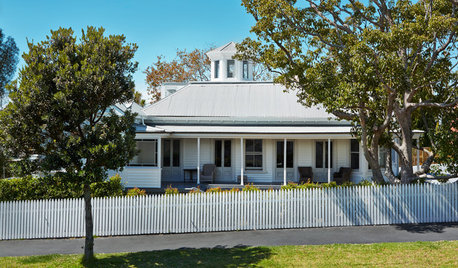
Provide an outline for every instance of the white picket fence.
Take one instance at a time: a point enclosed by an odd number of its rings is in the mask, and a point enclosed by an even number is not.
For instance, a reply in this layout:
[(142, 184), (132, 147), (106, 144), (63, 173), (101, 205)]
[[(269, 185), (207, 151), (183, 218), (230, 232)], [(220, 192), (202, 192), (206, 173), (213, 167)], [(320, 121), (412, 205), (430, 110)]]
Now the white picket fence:
[[(441, 222), (458, 222), (458, 184), (441, 185), (401, 185), (295, 190), (276, 190), (272, 191), (163, 195), (133, 197), (93, 198), (94, 234), (100, 236), (225, 231), (315, 227)], [(83, 237), (85, 232), (84, 211), (84, 203), (82, 199), (64, 199), (62, 200), (45, 200), (0, 202), (0, 239), (60, 238), (65, 237)]]

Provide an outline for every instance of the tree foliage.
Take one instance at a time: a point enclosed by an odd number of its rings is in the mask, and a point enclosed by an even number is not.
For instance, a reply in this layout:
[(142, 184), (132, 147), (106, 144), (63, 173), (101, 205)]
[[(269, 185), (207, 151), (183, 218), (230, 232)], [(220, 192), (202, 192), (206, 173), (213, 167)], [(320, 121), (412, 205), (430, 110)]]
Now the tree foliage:
[(146, 105), (146, 99), (145, 101), (142, 97), (142, 94), (139, 92), (135, 90), (134, 91), (134, 96), (133, 98), (134, 102), (143, 107)]
[[(209, 81), (211, 76), (211, 62), (205, 53), (213, 48), (207, 49), (209, 50), (200, 49), (196, 49), (190, 52), (183, 50), (177, 50), (176, 59), (169, 62), (165, 61), (163, 56), (157, 57), (157, 61), (146, 69), (146, 80), (149, 89), (148, 93), (151, 97), (151, 103), (158, 101), (161, 97), (160, 88), (163, 83), (168, 82), (179, 82), (202, 81)], [(263, 65), (255, 62), (253, 65), (253, 80), (258, 81), (262, 81), (273, 80), (274, 74)]]
[(176, 55), (176, 59), (169, 62), (165, 61), (163, 56), (158, 56), (156, 61), (146, 69), (146, 81), (148, 85), (148, 93), (151, 97), (151, 103), (160, 100), (160, 86), (166, 82), (178, 82), (201, 81), (208, 81), (210, 78), (210, 59), (205, 55), (206, 51), (201, 49), (196, 49), (190, 52), (178, 49)]
[(4, 34), (0, 28), (0, 99), (3, 99), (5, 92), (5, 87), (11, 80), (15, 72), (18, 61), (18, 55), (19, 49), (18, 49), (14, 40), (12, 37), (7, 37), (5, 38)]
[(59, 28), (37, 44), (28, 42), (29, 52), (24, 54), (25, 65), (20, 71), (17, 83), (10, 88), (10, 102), (1, 114), (2, 134), (6, 147), (13, 156), (29, 161), (32, 155), (38, 155), (39, 164), (33, 166), (44, 172), (55, 170), (65, 170), (72, 180), (83, 187), (86, 207), (86, 234), (85, 257), (87, 261), (93, 257), (93, 246), (91, 200), (91, 184), (104, 181), (107, 169), (116, 169), (124, 167), (135, 154), (135, 130), (133, 129), (134, 115), (128, 112), (120, 117), (109, 109), (114, 104), (132, 101), (134, 84), (131, 77), (138, 65), (131, 61), (138, 46), (126, 43), (124, 35), (115, 35), (105, 36), (103, 28), (88, 27), (77, 41), (72, 29)]
[[(280, 74), (275, 80), (289, 88), (299, 89), (298, 99), (306, 106), (320, 104), (340, 119), (352, 122), (354, 126), (354, 134), (361, 140), (366, 158), (372, 168), (374, 179), (379, 182), (383, 180), (378, 157), (380, 145), (392, 147), (400, 156), (402, 182), (407, 182), (414, 177), (412, 167), (412, 115), (416, 110), (434, 108), (440, 109), (450, 107), (457, 103), (457, 79), (456, 66), (458, 53), (455, 40), (457, 28), (456, 3), (448, 0), (432, 1), (390, 1), (378, 0), (363, 2), (354, 0), (346, 1), (303, 1), (243, 0), (243, 5), (256, 21), (251, 31), (256, 35), (257, 40), (247, 39), (238, 47), (240, 55), (263, 63)], [(388, 177), (394, 182), (394, 176), (386, 168)], [(394, 136), (399, 142), (392, 142)]]

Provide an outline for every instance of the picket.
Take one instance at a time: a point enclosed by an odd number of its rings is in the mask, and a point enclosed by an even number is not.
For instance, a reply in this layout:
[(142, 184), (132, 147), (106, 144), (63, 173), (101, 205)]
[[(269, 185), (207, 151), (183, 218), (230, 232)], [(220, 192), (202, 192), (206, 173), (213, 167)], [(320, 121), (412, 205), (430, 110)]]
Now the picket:
[[(98, 236), (169, 233), (178, 233), (293, 228), (364, 225), (440, 222), (458, 222), (458, 184), (433, 185), (427, 184), (411, 185), (366, 186), (319, 189), (312, 189), (192, 194), (142, 196), (138, 197), (123, 197), (93, 198), (94, 234)], [(84, 199), (64, 199), (60, 200), (41, 200), (0, 202), (0, 240), (17, 239), (80, 237), (85, 235), (84, 206)]]

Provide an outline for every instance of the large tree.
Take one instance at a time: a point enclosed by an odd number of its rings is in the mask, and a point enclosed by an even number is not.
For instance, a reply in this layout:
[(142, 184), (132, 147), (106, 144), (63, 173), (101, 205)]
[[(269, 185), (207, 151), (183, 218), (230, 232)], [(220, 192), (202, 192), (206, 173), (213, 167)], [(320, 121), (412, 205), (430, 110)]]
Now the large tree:
[[(456, 3), (450, 0), (428, 1), (390, 1), (378, 0), (363, 2), (352, 0), (347, 1), (243, 0), (243, 5), (256, 21), (251, 31), (258, 37), (254, 40), (248, 38), (238, 47), (241, 55), (263, 63), (280, 74), (275, 80), (291, 88), (299, 89), (298, 97), (304, 105), (322, 104), (328, 111), (343, 120), (353, 122), (355, 135), (361, 140), (365, 157), (373, 170), (373, 179), (377, 181), (383, 180), (378, 158), (380, 145), (393, 148), (400, 156), (402, 182), (408, 182), (414, 178), (412, 166), (412, 148), (413, 144), (412, 115), (415, 111), (434, 107), (440, 109), (451, 107), (457, 103), (457, 58), (456, 35), (457, 27)], [(389, 179), (394, 182), (394, 176), (386, 169)], [(399, 142), (392, 142), (394, 137)]]
[[(175, 59), (169, 62), (165, 61), (163, 56), (159, 56), (155, 62), (146, 69), (146, 81), (148, 85), (148, 93), (151, 97), (151, 103), (160, 100), (160, 88), (163, 83), (168, 82), (179, 82), (202, 81), (206, 81), (210, 80), (210, 74), (211, 62), (206, 53), (211, 48), (207, 50), (201, 49), (196, 49), (190, 52), (183, 50), (177, 50), (176, 57)], [(263, 64), (253, 63), (253, 80), (258, 81), (265, 81), (273, 79), (273, 75)]]
[(5, 87), (11, 80), (15, 72), (18, 61), (18, 51), (19, 51), (13, 38), (8, 36), (6, 40), (1, 28), (0, 31), (0, 107), (4, 106), (1, 105), (5, 92)]
[(176, 59), (169, 62), (165, 61), (163, 56), (158, 56), (155, 62), (145, 70), (146, 76), (146, 81), (148, 85), (148, 93), (151, 97), (151, 103), (160, 100), (160, 86), (166, 82), (178, 82), (201, 81), (208, 81), (210, 78), (210, 61), (206, 54), (206, 50), (196, 49), (188, 53), (186, 50), (177, 50)]
[(127, 44), (124, 35), (115, 35), (105, 36), (103, 28), (88, 27), (86, 31), (83, 30), (80, 39), (76, 38), (72, 29), (59, 28), (39, 44), (28, 43), (29, 51), (23, 55), (25, 65), (20, 71), (17, 83), (10, 88), (10, 102), (1, 115), (2, 133), (6, 146), (13, 155), (29, 161), (32, 154), (40, 155), (38, 169), (44, 172), (55, 170), (65, 170), (69, 178), (83, 186), (84, 191), (86, 230), (84, 260), (89, 262), (93, 257), (93, 225), (91, 207), (91, 183), (103, 181), (106, 177), (107, 170), (122, 168), (135, 155), (135, 145), (134, 115), (128, 112), (120, 117), (110, 110), (113, 104), (132, 101), (134, 84), (132, 76), (137, 67), (137, 63), (132, 61), (137, 48), (136, 44)]

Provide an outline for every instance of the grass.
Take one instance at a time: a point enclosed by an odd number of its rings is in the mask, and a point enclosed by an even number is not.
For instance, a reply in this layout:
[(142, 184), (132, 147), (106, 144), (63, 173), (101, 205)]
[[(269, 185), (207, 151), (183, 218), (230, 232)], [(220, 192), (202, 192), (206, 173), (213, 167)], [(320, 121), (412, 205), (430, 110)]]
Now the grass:
[[(247, 247), (200, 249), (190, 249), (168, 250), (133, 253), (97, 254), (97, 259), (89, 267), (222, 267), (348, 267), (443, 267), (458, 267), (458, 241), (442, 241), (438, 242), (387, 243), (371, 244), (341, 244), (314, 246), (286, 246), (264, 247)], [(45, 256), (15, 257), (6, 257), (0, 258), (0, 267), (81, 267), (81, 255), (47, 255)]]

